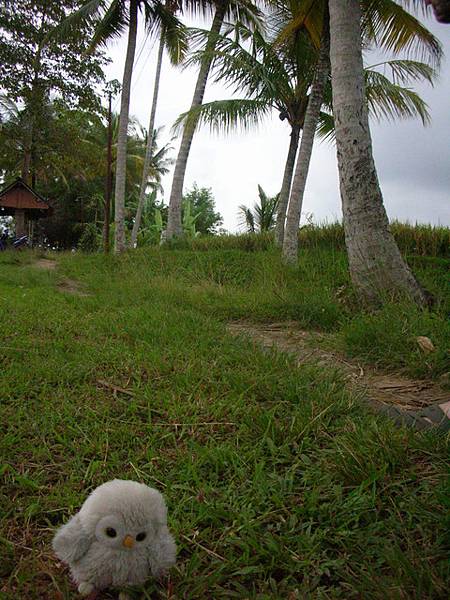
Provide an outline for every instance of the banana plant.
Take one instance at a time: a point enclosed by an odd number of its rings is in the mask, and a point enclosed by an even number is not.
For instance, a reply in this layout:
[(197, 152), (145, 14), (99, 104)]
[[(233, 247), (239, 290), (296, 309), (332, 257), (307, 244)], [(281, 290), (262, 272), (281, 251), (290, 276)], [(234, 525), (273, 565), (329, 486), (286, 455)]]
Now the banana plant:
[(182, 223), (183, 227), (183, 232), (187, 238), (192, 239), (198, 237), (200, 233), (196, 229), (195, 224), (198, 218), (200, 213), (193, 215), (192, 210), (191, 202), (188, 200), (183, 203), (183, 219)]

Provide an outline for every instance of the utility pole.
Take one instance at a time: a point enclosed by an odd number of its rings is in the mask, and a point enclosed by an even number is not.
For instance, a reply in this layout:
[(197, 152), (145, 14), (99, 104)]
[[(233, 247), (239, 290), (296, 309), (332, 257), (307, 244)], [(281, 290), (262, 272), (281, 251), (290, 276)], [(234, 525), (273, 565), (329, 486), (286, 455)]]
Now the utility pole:
[(108, 92), (108, 116), (107, 139), (107, 160), (106, 181), (106, 185), (104, 207), (103, 243), (104, 253), (107, 254), (110, 250), (110, 212), (112, 188), (112, 95), (113, 93), (111, 89)]
[(117, 79), (107, 82), (106, 89), (108, 97), (107, 136), (107, 157), (106, 180), (105, 190), (104, 211), (103, 236), (103, 246), (105, 255), (110, 252), (110, 231), (111, 209), (112, 184), (113, 180), (112, 165), (112, 143), (113, 139), (112, 122), (112, 98), (120, 91), (120, 84)]

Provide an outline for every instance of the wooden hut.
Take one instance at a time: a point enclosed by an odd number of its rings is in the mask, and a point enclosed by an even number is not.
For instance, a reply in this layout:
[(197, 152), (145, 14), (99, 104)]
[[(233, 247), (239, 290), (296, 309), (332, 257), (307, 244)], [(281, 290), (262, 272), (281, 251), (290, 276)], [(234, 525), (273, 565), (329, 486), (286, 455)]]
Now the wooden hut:
[(47, 201), (39, 194), (30, 187), (19, 177), (17, 180), (0, 191), (0, 216), (13, 216), (15, 221), (16, 237), (18, 237), (29, 234), (28, 228), (30, 223), (40, 218), (49, 216), (51, 209)]

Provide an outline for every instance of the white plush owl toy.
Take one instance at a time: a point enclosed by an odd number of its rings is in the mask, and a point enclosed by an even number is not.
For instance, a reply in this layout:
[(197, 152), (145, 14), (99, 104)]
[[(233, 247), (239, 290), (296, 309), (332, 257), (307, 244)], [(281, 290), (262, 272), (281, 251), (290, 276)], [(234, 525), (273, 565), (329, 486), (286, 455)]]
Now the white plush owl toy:
[(175, 564), (176, 548), (175, 543), (167, 527), (167, 509), (162, 495), (156, 490), (138, 482), (115, 479), (101, 485), (93, 491), (83, 504), (79, 512), (57, 531), (53, 541), (53, 549), (60, 560), (68, 564), (80, 594), (88, 596), (106, 588), (143, 584), (150, 574), (156, 577), (160, 576), (170, 567)]

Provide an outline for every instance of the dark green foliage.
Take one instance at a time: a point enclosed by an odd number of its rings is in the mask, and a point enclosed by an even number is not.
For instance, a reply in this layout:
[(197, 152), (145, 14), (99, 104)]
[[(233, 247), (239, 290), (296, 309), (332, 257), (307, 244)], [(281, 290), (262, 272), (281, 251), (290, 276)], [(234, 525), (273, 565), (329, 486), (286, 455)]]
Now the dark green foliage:
[(183, 195), (183, 203), (190, 202), (192, 215), (195, 219), (195, 228), (198, 233), (203, 234), (215, 234), (223, 223), (223, 219), (219, 212), (215, 212), (215, 200), (211, 188), (200, 188), (194, 182), (192, 189)]
[(99, 249), (101, 241), (100, 233), (94, 223), (85, 224), (79, 240), (78, 246), (81, 251), (85, 252), (93, 252)]
[[(54, 211), (51, 218), (39, 221), (39, 228), (50, 245), (59, 248), (71, 248), (76, 246), (86, 223), (96, 224), (103, 220), (103, 204), (106, 176), (107, 126), (101, 117), (88, 111), (70, 110), (57, 102), (46, 104), (46, 120), (34, 139), (34, 147), (40, 151), (33, 155), (31, 170), (33, 183), (36, 190), (49, 199)], [(26, 110), (10, 113), (0, 129), (0, 172), (4, 172), (8, 181), (21, 174), (24, 142), (27, 134), (26, 123)], [(127, 225), (131, 229), (136, 209), (136, 200), (141, 180), (147, 133), (136, 120), (131, 120), (129, 126), (127, 167), (126, 210)], [(172, 148), (169, 144), (159, 147), (158, 142), (159, 129), (154, 131), (154, 149), (149, 176), (151, 181), (149, 187), (159, 189), (161, 176), (166, 173), (171, 162), (170, 155)], [(115, 170), (117, 147), (118, 115), (112, 114), (112, 169)]]
[(68, 106), (80, 105), (85, 108), (99, 108), (98, 98), (95, 93), (95, 85), (103, 80), (102, 66), (106, 61), (101, 53), (95, 52), (88, 55), (84, 54), (92, 28), (88, 22), (66, 32), (63, 40), (49, 36), (55, 26), (59, 25), (68, 13), (80, 5), (80, 0), (4, 0), (0, 9), (0, 62), (2, 66), (1, 89), (10, 99), (24, 101), (31, 112), (35, 111), (39, 112), (40, 96), (49, 97), (50, 92), (57, 95)]

